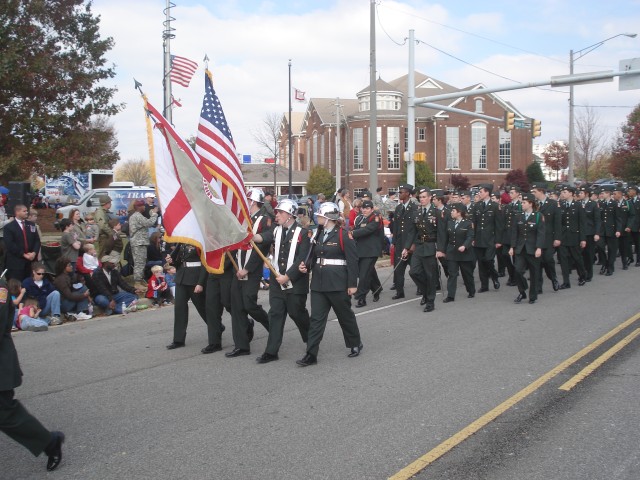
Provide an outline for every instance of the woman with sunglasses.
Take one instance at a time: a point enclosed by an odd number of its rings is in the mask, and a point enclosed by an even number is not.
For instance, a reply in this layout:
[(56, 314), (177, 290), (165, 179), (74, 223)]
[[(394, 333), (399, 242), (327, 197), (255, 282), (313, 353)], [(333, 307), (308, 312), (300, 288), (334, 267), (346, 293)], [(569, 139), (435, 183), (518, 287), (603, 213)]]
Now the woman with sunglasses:
[(49, 280), (45, 276), (45, 269), (44, 264), (35, 261), (32, 265), (32, 276), (24, 279), (22, 285), (26, 290), (26, 294), (28, 298), (36, 299), (41, 310), (39, 316), (43, 318), (50, 315), (51, 319), (50, 325), (59, 325), (63, 323), (60, 314), (60, 294)]

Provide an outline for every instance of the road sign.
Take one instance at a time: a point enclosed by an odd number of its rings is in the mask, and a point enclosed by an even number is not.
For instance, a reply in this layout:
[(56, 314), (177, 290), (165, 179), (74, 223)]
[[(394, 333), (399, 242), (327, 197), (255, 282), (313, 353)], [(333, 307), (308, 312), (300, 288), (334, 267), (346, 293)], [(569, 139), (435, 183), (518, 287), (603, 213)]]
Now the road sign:
[[(640, 75), (628, 75), (626, 76), (621, 76), (619, 79), (619, 91), (631, 90), (640, 88)], [(622, 71), (636, 70), (640, 70), (640, 58), (635, 58), (631, 59), (621, 60), (619, 63), (619, 70)]]
[(522, 129), (526, 128), (525, 125), (524, 120), (517, 120), (517, 118), (514, 122), (514, 125), (516, 129)]

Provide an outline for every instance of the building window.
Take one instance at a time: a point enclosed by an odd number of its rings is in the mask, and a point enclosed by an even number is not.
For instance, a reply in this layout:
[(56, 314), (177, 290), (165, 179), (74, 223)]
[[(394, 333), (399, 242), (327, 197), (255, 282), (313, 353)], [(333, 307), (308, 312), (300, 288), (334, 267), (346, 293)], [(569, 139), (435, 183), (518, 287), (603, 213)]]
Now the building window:
[(472, 124), (472, 169), (487, 169), (487, 152), (486, 129), (486, 124), (477, 122)]
[(363, 128), (353, 128), (353, 166), (354, 170), (363, 170)]
[(359, 111), (361, 112), (370, 110), (370, 97), (368, 96), (364, 96), (359, 98)]
[(306, 140), (306, 149), (305, 147), (306, 153), (306, 161), (308, 164), (308, 165), (309, 170), (312, 166), (310, 162), (311, 162), (311, 142), (308, 140)]
[(353, 191), (353, 198), (363, 197), (362, 196), (362, 194), (367, 190), (364, 188), (354, 188)]
[(320, 137), (320, 156), (319, 163), (320, 165), (324, 165), (326, 164), (325, 153), (325, 140), (324, 135), (323, 133)]
[(312, 139), (312, 152), (311, 165), (309, 166), (313, 167), (314, 165), (318, 165), (318, 133), (314, 131)]
[(377, 156), (376, 154), (377, 162), (377, 168), (379, 171), (382, 167), (382, 147), (381, 143), (382, 133), (382, 127), (377, 127), (376, 144)]
[(387, 127), (387, 163), (388, 169), (400, 169), (400, 136), (399, 127)]
[(481, 99), (476, 99), (475, 102), (475, 112), (478, 113), (482, 113), (483, 111), (483, 100)]
[(408, 151), (408, 128), (404, 128), (404, 150), (402, 151)]
[(459, 127), (446, 127), (446, 169), (459, 169)]
[(499, 169), (511, 169), (511, 132), (499, 128)]
[(417, 140), (420, 141), (425, 141), (426, 139), (426, 128), (424, 127), (419, 127), (418, 130)]

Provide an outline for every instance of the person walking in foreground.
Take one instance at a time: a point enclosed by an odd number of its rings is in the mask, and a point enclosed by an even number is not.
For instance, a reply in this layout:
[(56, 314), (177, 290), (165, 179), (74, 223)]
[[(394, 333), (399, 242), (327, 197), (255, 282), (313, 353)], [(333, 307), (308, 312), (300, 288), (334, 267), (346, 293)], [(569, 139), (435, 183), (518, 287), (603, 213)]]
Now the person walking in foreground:
[(311, 291), (311, 313), (306, 355), (295, 363), (304, 367), (316, 364), (320, 344), (326, 327), (329, 311), (333, 308), (343, 332), (346, 347), (350, 349), (349, 357), (357, 357), (363, 348), (359, 330), (355, 315), (351, 307), (351, 296), (357, 291), (358, 265), (358, 257), (354, 240), (351, 236), (340, 224), (340, 211), (336, 204), (328, 202), (322, 205), (318, 213), (319, 229), (308, 267), (303, 261), (299, 265), (299, 271), (305, 275), (312, 268)]
[(62, 445), (65, 439), (64, 433), (57, 431), (50, 432), (33, 416), (26, 409), (21, 403), (14, 398), (14, 389), (22, 384), (22, 372), (20, 368), (17, 352), (11, 336), (11, 331), (14, 314), (14, 306), (10, 299), (6, 282), (0, 278), (0, 430), (11, 438), (27, 448), (35, 456), (39, 456), (43, 451), (48, 456), (46, 468), (50, 471), (55, 470), (62, 460)]

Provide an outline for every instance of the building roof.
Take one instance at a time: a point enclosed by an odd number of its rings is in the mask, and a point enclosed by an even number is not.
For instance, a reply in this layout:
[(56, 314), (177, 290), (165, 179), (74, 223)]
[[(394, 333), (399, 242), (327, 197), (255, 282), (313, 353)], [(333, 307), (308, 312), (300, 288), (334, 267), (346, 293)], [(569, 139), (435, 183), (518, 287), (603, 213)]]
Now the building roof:
[[(245, 186), (273, 185), (274, 175), (274, 164), (241, 164), (241, 170), (243, 175)], [(288, 178), (289, 172), (288, 168), (281, 165), (275, 164), (276, 174), (276, 183), (280, 185), (288, 184)], [(294, 169), (292, 173), (292, 182), (297, 185), (306, 184), (309, 176), (309, 171), (299, 171)]]

